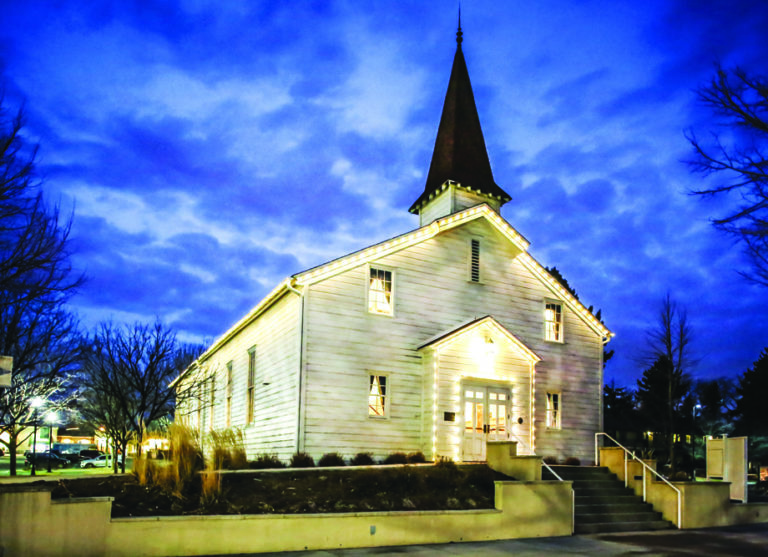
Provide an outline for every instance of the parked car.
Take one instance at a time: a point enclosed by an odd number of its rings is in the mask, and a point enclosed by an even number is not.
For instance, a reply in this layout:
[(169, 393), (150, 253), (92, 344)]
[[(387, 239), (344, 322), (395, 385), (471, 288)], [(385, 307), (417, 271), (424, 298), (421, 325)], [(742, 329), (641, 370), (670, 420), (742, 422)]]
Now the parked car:
[(31, 453), (26, 456), (25, 461), (25, 467), (30, 467), (34, 461), (36, 469), (48, 468), (49, 464), (51, 468), (63, 468), (68, 467), (70, 463), (68, 460), (49, 452), (45, 452), (43, 453)]
[[(112, 460), (111, 455), (103, 454), (95, 458), (83, 460), (80, 464), (81, 469), (82, 468), (109, 467), (112, 466)], [(123, 461), (123, 460), (121, 457), (118, 462), (121, 466)]]
[(59, 450), (54, 449), (51, 452), (56, 455), (69, 461), (69, 463), (73, 465), (79, 463), (81, 459), (79, 453), (72, 453), (62, 452)]
[(105, 454), (104, 452), (99, 450), (93, 449), (87, 449), (79, 451), (79, 457), (80, 461), (88, 460), (90, 459), (94, 459), (100, 456)]

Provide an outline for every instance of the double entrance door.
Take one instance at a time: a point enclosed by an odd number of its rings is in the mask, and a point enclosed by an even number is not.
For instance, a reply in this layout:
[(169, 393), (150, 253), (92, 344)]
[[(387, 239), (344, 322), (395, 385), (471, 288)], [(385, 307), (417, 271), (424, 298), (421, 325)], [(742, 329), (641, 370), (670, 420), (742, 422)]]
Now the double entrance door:
[(472, 384), (463, 384), (462, 389), (464, 420), (463, 455), (463, 461), (486, 461), (486, 441), (500, 441), (509, 439), (509, 418), (511, 402), (511, 390), (502, 387)]

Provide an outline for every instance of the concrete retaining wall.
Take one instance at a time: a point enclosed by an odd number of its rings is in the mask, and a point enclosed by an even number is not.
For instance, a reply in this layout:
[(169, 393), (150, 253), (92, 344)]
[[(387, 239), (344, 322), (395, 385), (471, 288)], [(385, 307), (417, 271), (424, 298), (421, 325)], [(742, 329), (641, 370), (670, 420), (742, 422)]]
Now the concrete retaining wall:
[(23, 486), (13, 491), (0, 492), (0, 556), (159, 556), (252, 553), (258, 552), (422, 544), (570, 535), (572, 531), (571, 482), (496, 482), (496, 509), (461, 511), (418, 511), (332, 514), (328, 515), (264, 515), (192, 516), (110, 519), (111, 498), (100, 498), (51, 501), (49, 490), (35, 486)]
[[(682, 529), (713, 527), (768, 522), (768, 503), (731, 503), (730, 498), (730, 482), (708, 482), (670, 482), (681, 492), (680, 499), (681, 507)], [(677, 524), (678, 495), (669, 485), (656, 479), (650, 472), (645, 474), (645, 488), (647, 502), (651, 503), (656, 511), (660, 511), (665, 519)], [(623, 451), (619, 448), (600, 448), (600, 465), (607, 467), (620, 478), (624, 480), (624, 460)], [(643, 490), (642, 467), (639, 463), (628, 462), (628, 484), (639, 496)]]

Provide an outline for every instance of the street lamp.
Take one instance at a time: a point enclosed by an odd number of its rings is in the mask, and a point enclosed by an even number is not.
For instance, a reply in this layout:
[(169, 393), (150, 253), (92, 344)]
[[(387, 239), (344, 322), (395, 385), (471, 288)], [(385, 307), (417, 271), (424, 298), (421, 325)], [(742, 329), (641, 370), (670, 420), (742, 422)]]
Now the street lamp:
[(37, 396), (32, 399), (30, 403), (32, 410), (32, 417), (34, 426), (33, 433), (32, 456), (31, 472), (30, 473), (31, 477), (36, 475), (36, 445), (37, 417), (37, 409), (43, 405), (44, 401), (41, 397)]
[(58, 420), (58, 416), (56, 412), (52, 411), (47, 414), (45, 421), (48, 423), (49, 429), (48, 433), (49, 443), (48, 455), (47, 464), (47, 472), (51, 473), (52, 440), (52, 436), (53, 424)]

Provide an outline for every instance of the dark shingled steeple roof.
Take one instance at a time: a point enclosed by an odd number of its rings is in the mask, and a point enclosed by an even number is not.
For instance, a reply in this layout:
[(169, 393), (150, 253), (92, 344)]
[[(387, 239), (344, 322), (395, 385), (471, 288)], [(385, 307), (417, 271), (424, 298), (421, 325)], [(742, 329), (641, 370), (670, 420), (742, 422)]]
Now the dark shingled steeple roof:
[(424, 203), (428, 201), (432, 194), (441, 191), (443, 183), (449, 180), (460, 183), (464, 186), (500, 199), (502, 204), (510, 200), (510, 196), (501, 188), (494, 181), (464, 56), (461, 48), (462, 36), (460, 21), (457, 36), (457, 46), (426, 185), (424, 191), (408, 211), (418, 213)]

